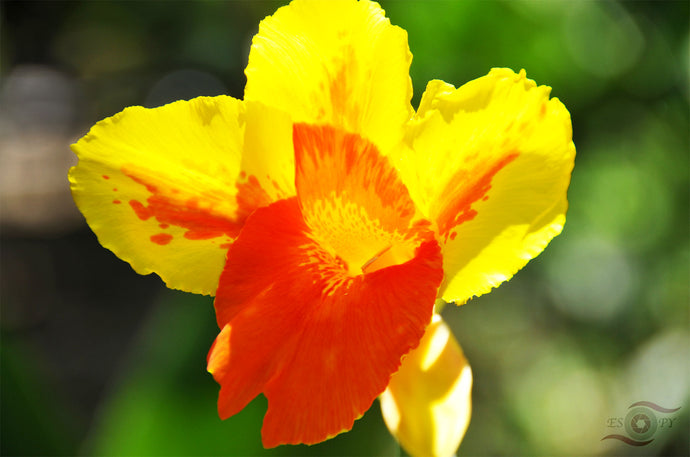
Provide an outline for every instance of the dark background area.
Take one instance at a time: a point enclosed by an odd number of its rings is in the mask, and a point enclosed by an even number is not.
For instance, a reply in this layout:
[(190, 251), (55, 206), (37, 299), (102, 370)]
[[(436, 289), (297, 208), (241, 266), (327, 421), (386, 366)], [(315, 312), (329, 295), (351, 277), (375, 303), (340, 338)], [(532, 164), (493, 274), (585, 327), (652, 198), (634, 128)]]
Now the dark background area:
[[(690, 451), (690, 244), (688, 68), (690, 64), (689, 1), (580, 2), (548, 1), (382, 1), (391, 22), (406, 29), (414, 58), (411, 70), (415, 107), (428, 80), (438, 78), (458, 86), (499, 66), (527, 70), (528, 77), (550, 86), (571, 112), (578, 154), (569, 194), (570, 208), (564, 233), (510, 282), (460, 308), (447, 307), (443, 313), (465, 351), (474, 372), (473, 418), (459, 455), (687, 455)], [(402, 453), (384, 426), (376, 403), (352, 431), (318, 446), (260, 448), (260, 425), (267, 404), (262, 396), (229, 421), (219, 421), (216, 412), (217, 385), (206, 371), (206, 353), (217, 332), (211, 298), (167, 290), (155, 275), (143, 277), (98, 244), (70, 199), (67, 169), (76, 162), (68, 147), (97, 121), (132, 105), (155, 106), (200, 95), (228, 94), (241, 99), (249, 45), (261, 19), (284, 3), (259, 1), (74, 1), (4, 1), (0, 3), (0, 378), (1, 422), (0, 451), (5, 455), (398, 455)], [(681, 410), (658, 418), (673, 418), (673, 427), (660, 427), (647, 447), (633, 448), (604, 436), (625, 431), (609, 426), (639, 400)]]

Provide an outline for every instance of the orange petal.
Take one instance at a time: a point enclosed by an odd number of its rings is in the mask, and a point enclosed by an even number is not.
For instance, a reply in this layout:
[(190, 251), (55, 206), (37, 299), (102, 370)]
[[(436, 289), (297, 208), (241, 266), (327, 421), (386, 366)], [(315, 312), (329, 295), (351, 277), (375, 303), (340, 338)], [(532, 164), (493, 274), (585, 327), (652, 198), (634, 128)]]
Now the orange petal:
[(296, 170), (296, 187), (303, 215), (315, 238), (323, 248), (344, 261), (353, 275), (369, 272), (388, 265), (402, 262), (412, 257), (420, 236), (432, 237), (431, 231), (424, 230), (424, 221), (416, 220), (416, 209), (405, 187), (387, 158), (383, 157), (372, 143), (356, 134), (351, 134), (335, 127), (296, 124), (293, 130)]
[(209, 369), (220, 384), (219, 411), (222, 418), (234, 414), (258, 393), (263, 392), (269, 400), (262, 433), (264, 446), (269, 447), (287, 443), (317, 443), (349, 429), (386, 387), (390, 377), (399, 367), (401, 357), (417, 345), (431, 316), (438, 286), (442, 278), (440, 248), (435, 240), (421, 242), (411, 260), (363, 275), (351, 276), (340, 261), (319, 245), (302, 217), (297, 199), (291, 197), (255, 211), (231, 248), (215, 301), (219, 326), (223, 329), (209, 356)]

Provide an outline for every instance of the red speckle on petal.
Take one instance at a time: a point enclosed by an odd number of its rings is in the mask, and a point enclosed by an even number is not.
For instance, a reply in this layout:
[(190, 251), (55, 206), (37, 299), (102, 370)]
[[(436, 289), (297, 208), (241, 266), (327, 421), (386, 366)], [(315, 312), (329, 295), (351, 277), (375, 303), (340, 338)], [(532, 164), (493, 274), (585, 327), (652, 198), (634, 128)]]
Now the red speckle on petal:
[[(238, 193), (236, 197), (238, 206), (237, 215), (236, 217), (244, 223), (247, 217), (257, 208), (269, 205), (271, 203), (271, 199), (261, 186), (257, 178), (253, 175), (249, 175), (245, 181), (237, 183)], [(246, 176), (245, 172), (241, 172), (240, 176)]]
[(133, 174), (131, 174), (127, 172), (123, 169), (123, 173), (139, 184), (145, 186), (148, 191), (155, 194), (158, 190), (158, 188), (150, 183), (147, 182), (143, 179)]
[(158, 185), (128, 169), (123, 167), (122, 172), (137, 183), (145, 187), (152, 195), (147, 198), (145, 203), (138, 200), (130, 200), (129, 203), (138, 218), (145, 221), (154, 216), (159, 223), (161, 228), (166, 228), (172, 225), (187, 229), (183, 236), (190, 240), (204, 240), (224, 236), (236, 238), (246, 219), (256, 208), (268, 205), (271, 201), (255, 176), (250, 176), (246, 182), (236, 184), (238, 191), (235, 197), (237, 205), (236, 213), (231, 216), (216, 209), (218, 195), (203, 201), (198, 197), (184, 198), (184, 194), (179, 190), (173, 189), (163, 189)]
[(451, 240), (454, 240), (456, 238), (457, 234), (456, 232), (451, 232), (449, 237), (450, 237)]
[(114, 204), (121, 204), (121, 201), (116, 199), (111, 202)]
[(116, 192), (119, 190), (116, 188), (111, 189), (115, 192)]
[(173, 238), (173, 236), (169, 234), (164, 233), (160, 233), (150, 237), (150, 240), (154, 243), (161, 245), (167, 245)]
[(151, 211), (140, 202), (136, 200), (129, 200), (129, 204), (135, 212), (138, 218), (142, 220), (148, 220), (152, 216)]
[(102, 178), (106, 180), (110, 179), (111, 178), (107, 175), (102, 175)]
[(159, 226), (161, 229), (166, 229), (170, 226), (168, 225), (170, 224), (163, 223), (159, 224)]
[(518, 157), (518, 151), (505, 155), (501, 160), (494, 163), (480, 164), (472, 169), (464, 169), (459, 171), (446, 188), (442, 194), (447, 196), (448, 203), (440, 213), (437, 219), (440, 236), (449, 236), (451, 229), (476, 217), (477, 211), (471, 207), (477, 201), (487, 199), (493, 178), (502, 169)]

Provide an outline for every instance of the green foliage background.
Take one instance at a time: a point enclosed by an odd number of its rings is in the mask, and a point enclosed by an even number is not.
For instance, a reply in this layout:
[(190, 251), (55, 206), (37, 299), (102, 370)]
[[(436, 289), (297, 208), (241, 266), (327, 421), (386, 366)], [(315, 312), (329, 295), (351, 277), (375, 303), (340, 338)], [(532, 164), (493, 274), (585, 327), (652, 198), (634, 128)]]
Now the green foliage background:
[[(570, 208), (564, 233), (510, 282), (460, 308), (448, 307), (443, 311), (474, 369), (473, 418), (459, 455), (687, 455), (689, 451), (690, 334), (689, 155), (688, 75), (690, 43), (688, 1), (439, 1), (382, 1), (392, 23), (407, 29), (414, 59), (411, 70), (416, 104), (428, 80), (438, 78), (458, 86), (497, 67), (525, 68), (529, 77), (550, 86), (571, 112), (578, 155), (569, 193)], [(320, 445), (261, 449), (260, 428), (267, 401), (260, 396), (238, 415), (222, 423), (215, 413), (217, 386), (205, 370), (205, 355), (217, 332), (211, 299), (165, 289), (156, 277), (142, 277), (101, 247), (72, 207), (65, 223), (28, 224), (15, 220), (8, 204), (2, 203), (2, 304), (1, 450), (3, 455), (403, 455), (383, 424), (377, 403), (348, 433)], [(8, 152), (18, 136), (51, 138), (54, 154), (61, 154), (96, 121), (131, 105), (155, 106), (178, 99), (225, 93), (242, 98), (248, 47), (261, 19), (283, 3), (259, 1), (73, 1), (1, 2), (0, 149), (5, 166), (32, 153), (31, 149)], [(624, 417), (630, 404), (644, 400), (679, 409), (670, 428), (660, 428), (649, 446), (634, 448), (603, 436), (624, 432), (609, 419)], [(35, 167), (56, 175), (67, 191), (66, 169), (39, 162), (17, 172), (22, 181), (31, 181)], [(22, 207), (35, 214), (31, 201)]]

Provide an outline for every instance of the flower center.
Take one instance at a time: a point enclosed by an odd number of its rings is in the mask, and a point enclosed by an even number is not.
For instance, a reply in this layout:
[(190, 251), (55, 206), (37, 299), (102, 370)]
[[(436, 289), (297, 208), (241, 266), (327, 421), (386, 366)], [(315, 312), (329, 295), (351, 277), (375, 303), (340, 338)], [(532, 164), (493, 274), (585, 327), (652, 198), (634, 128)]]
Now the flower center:
[(325, 250), (337, 259), (341, 259), (349, 275), (354, 276), (373, 272), (382, 268), (403, 263), (413, 258), (418, 241), (405, 236), (396, 230), (392, 232), (383, 229), (379, 220), (370, 216), (364, 207), (348, 199), (346, 195), (313, 201), (308, 209), (303, 212), (306, 224), (311, 228), (313, 239)]

